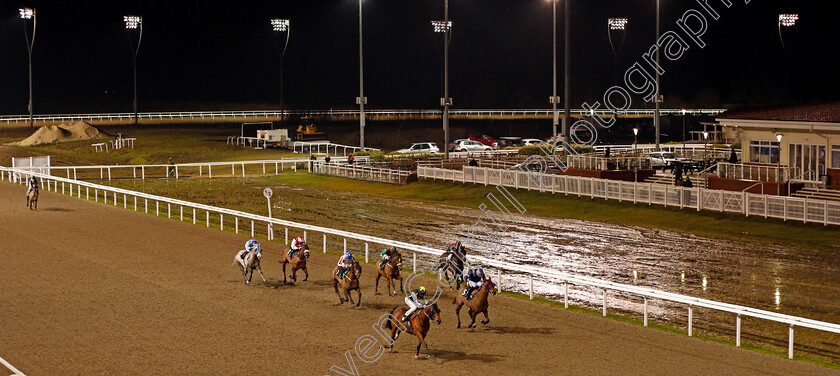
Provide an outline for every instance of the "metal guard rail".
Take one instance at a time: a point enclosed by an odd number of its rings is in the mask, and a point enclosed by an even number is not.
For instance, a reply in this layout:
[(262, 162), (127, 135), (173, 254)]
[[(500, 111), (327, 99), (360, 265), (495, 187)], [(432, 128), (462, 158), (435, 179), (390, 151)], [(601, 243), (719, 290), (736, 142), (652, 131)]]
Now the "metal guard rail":
[[(789, 350), (789, 357), (793, 358), (793, 326), (813, 329), (840, 334), (840, 324), (826, 322), (764, 310), (673, 293), (637, 286), (601, 280), (596, 278), (537, 268), (532, 266), (515, 264), (503, 261), (492, 260), (482, 256), (470, 256), (471, 262), (515, 272), (548, 278), (558, 279), (562, 282), (621, 292), (688, 305), (690, 309), (695, 306), (731, 313), (740, 316), (753, 317), (790, 325)], [(346, 231), (282, 220), (235, 210), (206, 205), (118, 188), (58, 177), (12, 168), (0, 167), (0, 180), (8, 174), (10, 180), (12, 174), (18, 174), (22, 177), (34, 176), (46, 181), (55, 181), (88, 188), (100, 189), (107, 192), (151, 200), (211, 212), (272, 224), (323, 233), (383, 245), (392, 245), (415, 252), (438, 257), (442, 250), (424, 246)], [(740, 324), (738, 328), (740, 339)]]

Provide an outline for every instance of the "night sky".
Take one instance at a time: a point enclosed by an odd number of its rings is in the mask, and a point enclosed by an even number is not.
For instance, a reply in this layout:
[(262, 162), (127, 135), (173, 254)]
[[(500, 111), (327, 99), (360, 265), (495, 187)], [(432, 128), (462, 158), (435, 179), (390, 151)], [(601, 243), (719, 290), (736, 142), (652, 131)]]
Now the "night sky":
[[(131, 50), (122, 15), (143, 15), (144, 35), (138, 59), (140, 110), (206, 109), (261, 104), (276, 108), (279, 101), (279, 36), (271, 31), (269, 18), (291, 19), (291, 38), (285, 61), (287, 104), (293, 108), (352, 108), (358, 91), (358, 2), (354, 0), (308, 1), (155, 1), (76, 3), (40, 1), (5, 3), (0, 11), (0, 114), (25, 114), (27, 99), (27, 57), (23, 28), (17, 8), (27, 6), (37, 8), (38, 24), (34, 54), (35, 113), (102, 111), (130, 111), (132, 94)], [(665, 107), (776, 104), (785, 101), (809, 102), (839, 99), (835, 21), (824, 2), (737, 1), (727, 10), (719, 0), (707, 0), (722, 15), (719, 21), (710, 21), (704, 50), (693, 45), (678, 62), (666, 62), (662, 85)], [(547, 108), (551, 89), (551, 2), (547, 0), (451, 0), (450, 10), (454, 25), (451, 53), (451, 90), (456, 108)], [(371, 108), (437, 108), (442, 93), (443, 35), (433, 33), (430, 21), (443, 18), (443, 1), (365, 0), (365, 92)], [(613, 80), (613, 56), (607, 36), (607, 17), (630, 18), (618, 66), (622, 72), (654, 43), (655, 0), (572, 1), (572, 107), (579, 107), (581, 102), (598, 100)], [(789, 57), (789, 96), (783, 95), (783, 56), (776, 23), (780, 12), (801, 14), (796, 27), (783, 30)], [(696, 2), (662, 0), (662, 32), (677, 29), (675, 21), (687, 8), (699, 8)], [(559, 3), (559, 57), (562, 64), (563, 2)], [(562, 65), (558, 92), (562, 96)]]

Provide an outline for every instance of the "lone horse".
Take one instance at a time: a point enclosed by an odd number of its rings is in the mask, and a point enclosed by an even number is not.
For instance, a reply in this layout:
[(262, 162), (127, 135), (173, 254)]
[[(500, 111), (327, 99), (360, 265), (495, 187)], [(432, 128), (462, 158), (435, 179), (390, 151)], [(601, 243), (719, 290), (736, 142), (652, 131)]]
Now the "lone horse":
[(39, 192), (38, 188), (33, 188), (27, 195), (27, 206), (28, 206), (30, 210), (37, 210), (37, 206), (39, 194)]
[(287, 263), (292, 265), (291, 273), (292, 273), (291, 279), (295, 282), (297, 281), (296, 276), (296, 271), (301, 269), (305, 273), (305, 277), (303, 281), (307, 281), (308, 279), (307, 261), (310, 256), (308, 245), (304, 244), (299, 251), (295, 252), (293, 257), (290, 257), (288, 252), (284, 255), (284, 259), (281, 262), (283, 267), (284, 279), (283, 283), (287, 283), (286, 272)]
[[(362, 269), (359, 263), (354, 260), (352, 265), (342, 278), (338, 278), (339, 267), (335, 268), (332, 275), (332, 281), (334, 289), (342, 304), (347, 301), (359, 308), (361, 301), (361, 292), (359, 280), (362, 273)], [(354, 302), (350, 293), (350, 292), (354, 290), (358, 291), (358, 302)], [(339, 294), (338, 287), (340, 285), (343, 291), (343, 295)]]
[(395, 307), (391, 312), (392, 318), (386, 321), (386, 328), (391, 330), (391, 338), (389, 351), (393, 352), (393, 344), (403, 331), (413, 334), (418, 338), (418, 342), (416, 350), (415, 358), (418, 358), (421, 345), (426, 349), (428, 359), (432, 357), (432, 355), (425, 340), (426, 335), (431, 327), (430, 320), (434, 320), (439, 326), (441, 322), (440, 313), (437, 303), (433, 304), (417, 311), (408, 321), (408, 325), (393, 319), (402, 317), (408, 310), (404, 307)]
[(455, 285), (454, 289), (450, 284), (450, 290), (456, 290), (460, 289), (460, 284), (462, 281), (464, 269), (464, 262), (466, 258), (466, 250), (463, 245), (454, 253), (448, 250), (442, 254), (433, 270), (435, 271), (442, 270), (442, 275), (446, 280), (450, 280), (449, 273), (451, 272), (452, 276), (455, 280)]
[(400, 271), (402, 267), (402, 259), (400, 253), (397, 253), (389, 259), (382, 269), (378, 269), (375, 281), (375, 294), (378, 294), (378, 285), (381, 277), (385, 277), (387, 281), (387, 288), (389, 297), (392, 296), (392, 289), (393, 291), (393, 295), (396, 295), (396, 286), (394, 282), (395, 280), (399, 280), (400, 292), (404, 293), (403, 283), (403, 279), (400, 274)]
[(486, 319), (480, 322), (485, 325), (490, 321), (488, 316), (489, 298), (488, 300), (489, 294), (495, 295), (497, 292), (496, 285), (489, 279), (473, 294), (473, 298), (469, 301), (460, 293), (455, 296), (453, 302), (456, 306), (455, 311), (458, 318), (458, 323), (457, 327), (461, 328), (460, 311), (465, 304), (469, 309), (468, 313), (473, 321), (468, 326), (468, 328), (474, 328), (475, 326), (476, 317), (479, 313), (483, 313)]
[[(253, 250), (249, 251), (245, 250), (241, 250), (236, 255), (232, 265), (236, 265), (238, 264), (242, 272), (244, 282), (246, 285), (250, 283), (255, 268), (257, 270), (265, 283), (267, 282), (264, 276), (260, 266), (261, 253), (257, 253)], [(250, 270), (250, 275), (247, 274)]]

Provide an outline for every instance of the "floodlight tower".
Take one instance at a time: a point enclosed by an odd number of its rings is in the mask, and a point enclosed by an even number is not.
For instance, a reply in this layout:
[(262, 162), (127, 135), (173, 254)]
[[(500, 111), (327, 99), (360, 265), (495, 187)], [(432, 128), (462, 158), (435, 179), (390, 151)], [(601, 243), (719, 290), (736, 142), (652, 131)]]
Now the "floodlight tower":
[(360, 146), (363, 151), (365, 150), (364, 136), (365, 120), (365, 116), (364, 107), (368, 99), (364, 96), (363, 53), (363, 41), (362, 4), (362, 0), (359, 0), (359, 80), (360, 84), (359, 85), (360, 93), (356, 100), (360, 107)]
[(129, 15), (124, 17), (124, 19), (126, 30), (129, 32), (136, 30), (138, 31), (138, 37), (137, 42), (132, 52), (133, 62), (134, 96), (133, 105), (135, 125), (138, 125), (139, 121), (138, 110), (137, 87), (137, 57), (142, 39), (143, 26), (142, 25), (142, 16)]
[(284, 46), (280, 54), (280, 108), (281, 124), (284, 119), (284, 57), (288, 46), (290, 35), (290, 20), (286, 19), (271, 19), (272, 30), (276, 33), (285, 33), (285, 39)]
[[(617, 73), (618, 59), (618, 54), (620, 51), (626, 36), (626, 25), (628, 22), (628, 18), (608, 18), (608, 36), (614, 55), (614, 78), (615, 82), (614, 85), (618, 85)], [(613, 42), (612, 35), (614, 33), (620, 33), (621, 37), (617, 44)]]
[[(660, 93), (660, 77), (661, 75), (659, 69), (655, 69), (656, 73), (655, 91), (654, 95), (655, 109), (654, 117), (655, 135), (655, 149), (660, 151), (660, 108), (662, 100)], [(655, 43), (659, 43), (660, 33), (660, 0), (656, 0), (656, 36)], [(660, 49), (657, 47), (655, 55), (656, 66), (660, 68)]]
[(780, 40), (783, 49), (784, 69), (784, 89), (785, 95), (787, 95), (788, 89), (788, 69), (787, 67), (788, 61), (786, 49), (782, 33), (782, 27), (791, 27), (795, 26), (797, 19), (798, 21), (799, 15), (797, 14), (779, 14), (778, 24), (778, 28)]
[(445, 0), (445, 17), (443, 21), (432, 21), (433, 28), (435, 33), (443, 33), (445, 42), (444, 57), (444, 96), (441, 100), (441, 105), (443, 108), (443, 113), (442, 118), (444, 134), (444, 150), (445, 158), (449, 159), (449, 111), (452, 104), (452, 100), (449, 95), (449, 49), (451, 38), (451, 34), (453, 23), (449, 19), (449, 0)]
[[(20, 18), (23, 19), (24, 24), (25, 36), (28, 53), (28, 66), (29, 88), (29, 99), (28, 106), (30, 127), (34, 127), (33, 110), (33, 98), (32, 63), (32, 52), (34, 45), (36, 26), (37, 26), (35, 9), (31, 8), (20, 8), (19, 10)], [(28, 20), (32, 20), (32, 33), (30, 39), (27, 23)]]

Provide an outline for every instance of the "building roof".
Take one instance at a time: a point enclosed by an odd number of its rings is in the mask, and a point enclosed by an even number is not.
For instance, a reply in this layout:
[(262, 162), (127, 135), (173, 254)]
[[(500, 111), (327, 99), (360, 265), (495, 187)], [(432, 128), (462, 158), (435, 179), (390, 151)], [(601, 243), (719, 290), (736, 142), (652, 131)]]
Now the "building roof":
[(727, 112), (716, 117), (719, 119), (767, 120), (772, 121), (792, 121), (809, 122), (840, 123), (840, 102), (832, 102), (819, 104), (788, 106), (757, 109), (727, 111)]

